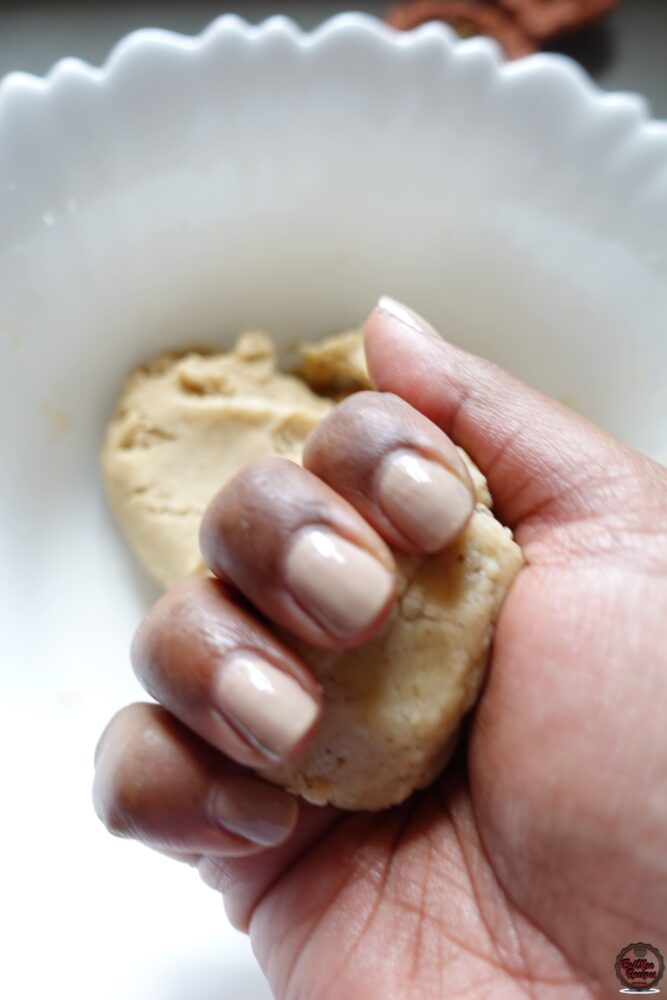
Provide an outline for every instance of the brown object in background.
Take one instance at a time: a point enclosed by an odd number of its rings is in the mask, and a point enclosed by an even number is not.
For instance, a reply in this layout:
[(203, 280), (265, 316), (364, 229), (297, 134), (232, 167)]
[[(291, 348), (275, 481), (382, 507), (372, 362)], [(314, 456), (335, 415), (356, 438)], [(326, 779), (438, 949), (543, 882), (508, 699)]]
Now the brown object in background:
[(521, 29), (541, 43), (547, 42), (585, 27), (617, 8), (619, 0), (497, 0), (499, 6), (512, 13)]
[(508, 15), (497, 9), (469, 0), (409, 0), (390, 9), (385, 18), (388, 24), (399, 30), (410, 30), (429, 21), (440, 21), (449, 25), (463, 38), (481, 35), (489, 36), (498, 42), (508, 59), (513, 59), (533, 53), (537, 50), (535, 43), (528, 36)]

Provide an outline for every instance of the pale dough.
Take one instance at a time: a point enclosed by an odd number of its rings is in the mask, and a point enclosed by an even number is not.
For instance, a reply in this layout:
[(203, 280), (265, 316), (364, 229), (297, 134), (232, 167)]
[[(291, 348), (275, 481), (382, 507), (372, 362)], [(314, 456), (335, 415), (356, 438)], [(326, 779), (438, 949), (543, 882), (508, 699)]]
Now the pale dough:
[(301, 348), (301, 359), (297, 372), (315, 392), (336, 398), (341, 398), (355, 391), (372, 388), (366, 364), (362, 337), (359, 331), (353, 330), (347, 332), (333, 335), (311, 344), (304, 344)]
[[(523, 560), (510, 532), (492, 516), (486, 480), (465, 455), (478, 494), (474, 514), (459, 541), (442, 555), (420, 558), (397, 555), (400, 597), (392, 617), (380, 636), (356, 650), (335, 654), (310, 647), (283, 633), (282, 637), (309, 663), (323, 686), (325, 708), (322, 725), (310, 747), (296, 764), (261, 772), (319, 805), (328, 802), (347, 809), (380, 809), (397, 803), (433, 780), (451, 753), (462, 716), (475, 702), (483, 679), (493, 627), (506, 592)], [(244, 333), (233, 351), (224, 355), (166, 355), (130, 376), (107, 434), (101, 463), (112, 507), (129, 541), (150, 573), (165, 587), (188, 575), (204, 572), (197, 541), (200, 517), (215, 492), (250, 459), (277, 453), (299, 462), (304, 438), (335, 404), (314, 392), (304, 381), (335, 399), (369, 384), (360, 336), (353, 332), (304, 348), (299, 377), (277, 373), (271, 344), (265, 334)]]
[(277, 454), (299, 462), (304, 440), (312, 428), (332, 409), (333, 403), (314, 394), (300, 378), (276, 372), (274, 353), (270, 338), (253, 330), (242, 335), (232, 353), (164, 355), (130, 375), (107, 433), (102, 456), (102, 468), (110, 504), (130, 544), (152, 577), (167, 588), (182, 578), (206, 571), (199, 552), (198, 536), (201, 517), (214, 494), (250, 460)]
[(431, 784), (453, 750), (460, 720), (476, 701), (483, 680), (494, 623), (507, 589), (522, 563), (521, 551), (483, 502), (478, 502), (470, 524), (458, 542), (442, 555), (420, 558), (397, 555), (400, 595), (396, 610), (382, 634), (359, 649), (337, 653), (314, 649), (292, 639), (290, 644), (300, 653), (319, 678), (326, 696), (324, 718), (316, 739), (296, 765), (272, 769), (268, 776), (316, 803), (330, 802), (347, 809), (380, 809), (403, 801), (413, 790)]

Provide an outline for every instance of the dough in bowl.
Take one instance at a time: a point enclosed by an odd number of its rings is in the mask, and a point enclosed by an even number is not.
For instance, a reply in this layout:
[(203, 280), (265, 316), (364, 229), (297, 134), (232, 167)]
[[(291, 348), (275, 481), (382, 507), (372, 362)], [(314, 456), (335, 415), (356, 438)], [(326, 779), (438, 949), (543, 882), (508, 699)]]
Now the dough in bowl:
[[(311, 666), (324, 691), (323, 723), (310, 746), (297, 762), (260, 772), (316, 804), (330, 803), (346, 809), (381, 809), (398, 803), (434, 779), (453, 750), (461, 719), (477, 699), (484, 676), (493, 627), (508, 588), (523, 562), (511, 532), (494, 518), (485, 479), (465, 454), (476, 491), (476, 504), (470, 522), (456, 543), (443, 553), (422, 558), (397, 554), (399, 597), (392, 616), (378, 636), (355, 650), (332, 652), (312, 647), (281, 631), (281, 636)], [(298, 376), (277, 373), (271, 341), (260, 332), (245, 333), (228, 354), (165, 355), (130, 376), (108, 429), (101, 462), (111, 505), (130, 543), (152, 576), (166, 587), (189, 575), (205, 572), (197, 544), (199, 521), (209, 501), (225, 482), (251, 459), (278, 454), (299, 462), (306, 434), (332, 409), (335, 399), (369, 385), (360, 334), (344, 334), (305, 348)]]
[(223, 354), (165, 354), (130, 374), (107, 433), (102, 455), (102, 470), (111, 507), (134, 551), (155, 581), (167, 588), (186, 577), (206, 572), (199, 549), (198, 537), (201, 518), (210, 500), (231, 477), (251, 460), (277, 454), (298, 462), (307, 433), (334, 407), (331, 401), (312, 392), (301, 378), (277, 372), (271, 340), (261, 332), (249, 331), (241, 335), (233, 351)]

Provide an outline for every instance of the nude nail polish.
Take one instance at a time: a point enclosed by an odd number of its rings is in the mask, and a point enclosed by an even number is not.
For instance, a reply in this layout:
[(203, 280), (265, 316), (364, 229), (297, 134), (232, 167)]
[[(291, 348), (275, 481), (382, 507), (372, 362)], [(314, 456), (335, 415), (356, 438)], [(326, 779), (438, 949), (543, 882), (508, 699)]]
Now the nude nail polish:
[(379, 473), (378, 492), (381, 507), (396, 529), (408, 540), (425, 552), (437, 552), (451, 542), (463, 529), (473, 511), (473, 496), (461, 480), (440, 463), (426, 458), (411, 450), (402, 450), (390, 454), (383, 462)]
[(364, 631), (377, 617), (385, 606), (392, 592), (394, 584), (393, 577), (374, 556), (328, 529), (309, 527), (299, 533), (292, 545), (287, 561), (287, 582), (290, 589), (303, 608), (323, 627), (333, 635), (341, 638), (354, 636)]
[(243, 775), (229, 775), (220, 779), (212, 793), (210, 803), (210, 812), (212, 821), (226, 830), (255, 843), (265, 846), (273, 846), (287, 839), (295, 824), (298, 812), (298, 804), (294, 798), (282, 789), (261, 780)]
[(239, 650), (224, 657), (217, 670), (212, 695), (214, 706), (257, 748), (271, 759), (279, 760), (289, 755), (313, 726), (319, 712), (318, 704), (291, 675), (271, 664), (254, 652)]
[(385, 313), (393, 319), (410, 328), (416, 332), (441, 339), (439, 335), (431, 325), (423, 317), (407, 306), (388, 296), (383, 296), (378, 300), (377, 309)]

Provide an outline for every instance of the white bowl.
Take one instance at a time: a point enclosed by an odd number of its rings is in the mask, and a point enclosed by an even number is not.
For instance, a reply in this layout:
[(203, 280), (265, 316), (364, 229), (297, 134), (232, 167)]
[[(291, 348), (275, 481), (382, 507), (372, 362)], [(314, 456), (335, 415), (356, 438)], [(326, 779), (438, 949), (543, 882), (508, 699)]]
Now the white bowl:
[[(2, 664), (8, 690), (0, 721), (15, 766), (4, 793), (17, 796), (20, 821), (2, 853), (13, 864), (2, 880), (8, 904), (34, 921), (41, 959), (33, 961), (34, 936), (3, 960), (4, 996), (54, 995), (60, 982), (70, 998), (201, 998), (216, 994), (216, 979), (196, 987), (196, 969), (224, 975), (229, 997), (261, 992), (242, 939), (219, 928), (217, 904), (186, 871), (106, 836), (89, 806), (90, 755), (97, 732), (113, 708), (140, 693), (127, 667), (128, 640), (149, 595), (105, 510), (97, 469), (99, 439), (125, 371), (154, 352), (195, 342), (225, 343), (244, 325), (263, 325), (287, 343), (358, 323), (382, 292), (409, 301), (454, 340), (495, 358), (652, 455), (664, 452), (667, 405), (667, 126), (648, 121), (640, 98), (599, 93), (573, 63), (547, 55), (505, 65), (486, 39), (458, 43), (447, 29), (433, 25), (400, 37), (370, 18), (347, 14), (306, 35), (282, 17), (254, 27), (225, 16), (195, 39), (149, 30), (128, 36), (101, 70), (67, 59), (42, 80), (14, 73), (0, 88), (0, 363), (5, 376), (0, 401), (3, 470)], [(38, 907), (25, 897), (26, 852), (33, 867), (41, 858)]]

